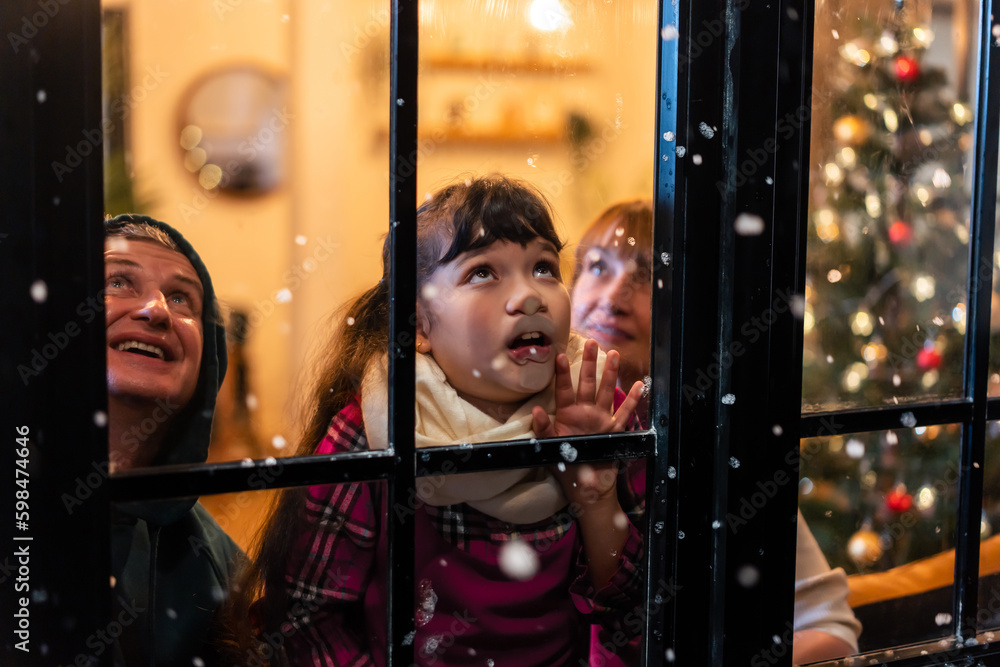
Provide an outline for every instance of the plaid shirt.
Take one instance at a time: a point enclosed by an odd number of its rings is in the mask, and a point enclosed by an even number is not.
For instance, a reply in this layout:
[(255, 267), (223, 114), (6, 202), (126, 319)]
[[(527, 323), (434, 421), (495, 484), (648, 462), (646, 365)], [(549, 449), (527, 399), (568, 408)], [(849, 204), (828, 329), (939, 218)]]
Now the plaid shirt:
[[(304, 519), (306, 528), (296, 541), (284, 578), (291, 603), (290, 618), (282, 630), (290, 664), (320, 667), (384, 665), (385, 632), (385, 526), (387, 513), (384, 482), (354, 482), (311, 486), (305, 496)], [(470, 554), (484, 553), (516, 538), (543, 552), (573, 528), (573, 518), (566, 508), (548, 520), (528, 526), (517, 526), (495, 519), (464, 504), (439, 507), (420, 505), (413, 511), (425, 513), (433, 527), (446, 542)], [(576, 540), (575, 572), (568, 592), (576, 609), (611, 632), (624, 629), (620, 618), (642, 607), (644, 580), (642, 569), (643, 541), (639, 531), (631, 524), (617, 573), (600, 591), (590, 582), (580, 540)], [(369, 451), (360, 406), (355, 398), (335, 416), (315, 453), (319, 455)], [(625, 474), (619, 481), (619, 494), (627, 511), (640, 507), (644, 499), (635, 496)], [(421, 590), (417, 591), (416, 622), (421, 626)], [(633, 417), (629, 429), (637, 427), (638, 421)], [(418, 524), (417, 541), (422, 540)], [(431, 655), (432, 664), (439, 656)]]

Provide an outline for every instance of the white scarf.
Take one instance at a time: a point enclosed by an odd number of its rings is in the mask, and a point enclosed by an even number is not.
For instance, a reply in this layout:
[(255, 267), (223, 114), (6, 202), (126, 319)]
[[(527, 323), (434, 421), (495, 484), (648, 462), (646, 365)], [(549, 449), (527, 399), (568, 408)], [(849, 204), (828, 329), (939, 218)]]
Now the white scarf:
[[(542, 405), (553, 421), (555, 409), (554, 381), (544, 390), (532, 396), (503, 424), (459, 396), (431, 355), (418, 353), (416, 357), (415, 444), (416, 448), (462, 444), (530, 439), (536, 436), (532, 430), (532, 407)], [(417, 495), (426, 503), (437, 506), (465, 503), (482, 512), (503, 521), (520, 524), (533, 523), (548, 518), (566, 505), (567, 500), (558, 482), (547, 469), (543, 467), (443, 475), (425, 478), (418, 482)], [(385, 450), (388, 445), (388, 388), (387, 358), (383, 356), (376, 362), (370, 363), (362, 384), (361, 403), (367, 439), (372, 450)], [(584, 337), (571, 333), (566, 352), (570, 362), (571, 378), (576, 390), (582, 361)], [(599, 383), (604, 363), (605, 353), (598, 351), (597, 378)]]

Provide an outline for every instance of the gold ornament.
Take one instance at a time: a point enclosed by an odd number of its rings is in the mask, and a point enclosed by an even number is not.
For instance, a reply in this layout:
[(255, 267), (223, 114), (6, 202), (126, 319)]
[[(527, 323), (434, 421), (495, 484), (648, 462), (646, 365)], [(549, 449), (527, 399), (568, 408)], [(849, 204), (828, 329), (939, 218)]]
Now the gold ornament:
[(849, 115), (841, 117), (834, 122), (833, 127), (833, 133), (835, 138), (840, 142), (844, 144), (855, 145), (859, 145), (864, 143), (870, 135), (872, 129), (867, 122), (855, 115)]
[(882, 557), (883, 553), (878, 534), (868, 527), (864, 527), (851, 536), (847, 544), (847, 553), (856, 566), (862, 569), (872, 565)]

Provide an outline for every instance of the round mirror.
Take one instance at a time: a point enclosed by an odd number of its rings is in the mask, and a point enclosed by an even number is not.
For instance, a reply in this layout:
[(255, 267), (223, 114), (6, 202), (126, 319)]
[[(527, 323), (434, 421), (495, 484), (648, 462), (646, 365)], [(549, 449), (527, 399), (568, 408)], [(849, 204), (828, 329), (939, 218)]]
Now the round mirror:
[(287, 85), (283, 78), (272, 76), (253, 66), (235, 66), (211, 73), (197, 81), (185, 97), (179, 116), (179, 140), (185, 168), (193, 174), (204, 189), (239, 194), (262, 194), (279, 187), (283, 181), (287, 140), (286, 132), (292, 117), (287, 108)]

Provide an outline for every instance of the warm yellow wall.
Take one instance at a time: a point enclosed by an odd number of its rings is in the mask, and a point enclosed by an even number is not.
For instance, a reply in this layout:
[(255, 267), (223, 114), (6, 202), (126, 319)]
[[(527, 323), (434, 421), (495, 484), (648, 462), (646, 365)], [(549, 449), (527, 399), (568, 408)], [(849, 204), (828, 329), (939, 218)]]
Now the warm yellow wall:
[[(388, 230), (388, 3), (295, 0), (118, 0), (113, 4), (130, 8), (132, 86), (150, 66), (166, 73), (132, 112), (132, 141), (139, 194), (155, 199), (148, 212), (177, 226), (201, 252), (223, 301), (255, 311), (250, 342), (259, 434), (268, 442), (277, 434), (292, 440), (285, 403), (298, 384), (306, 351), (327, 330), (322, 321), (334, 308), (375, 282), (380, 274), (380, 238)], [(539, 37), (526, 27), (526, 3), (472, 7), (468, 3), (424, 1), (424, 54), (472, 53), (497, 61), (531, 47), (540, 58), (560, 52), (582, 68), (571, 73), (479, 72), (423, 67), (419, 86), (423, 149), (417, 186), (421, 196), (465, 173), (504, 172), (531, 180), (551, 199), (565, 236), (572, 241), (601, 207), (622, 198), (652, 195), (656, 11), (651, 2), (565, 4), (576, 11), (577, 25), (561, 36)], [(177, 111), (192, 81), (217, 67), (249, 62), (290, 79), (289, 170), (286, 185), (277, 192), (250, 199), (221, 196), (203, 201), (199, 186), (182, 165), (177, 139)], [(493, 143), (434, 140), (430, 126), (445, 113), (442, 100), (463, 100), (477, 96), (465, 122), (487, 124), (501, 114), (559, 121), (571, 110), (586, 115), (595, 131), (606, 135), (574, 160), (566, 140), (536, 140)], [(290, 303), (277, 303), (273, 296), (281, 288), (292, 292)]]

